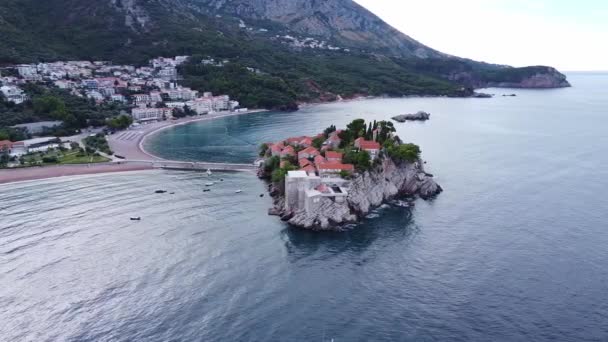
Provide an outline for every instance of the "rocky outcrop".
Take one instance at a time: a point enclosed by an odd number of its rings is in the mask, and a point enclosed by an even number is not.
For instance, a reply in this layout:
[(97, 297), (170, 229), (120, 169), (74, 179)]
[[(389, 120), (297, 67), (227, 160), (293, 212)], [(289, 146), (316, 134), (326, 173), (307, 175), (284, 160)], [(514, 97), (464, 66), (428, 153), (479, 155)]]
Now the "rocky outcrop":
[(571, 86), (566, 76), (554, 68), (546, 66), (535, 66), (516, 68), (501, 66), (492, 66), (487, 70), (473, 70), (453, 72), (446, 76), (447, 79), (475, 88), (522, 88), (539, 89), (562, 88)]
[(381, 164), (370, 171), (355, 175), (351, 183), (347, 200), (343, 203), (338, 203), (329, 198), (322, 198), (318, 208), (314, 213), (308, 213), (304, 211), (288, 212), (284, 211), (284, 197), (275, 195), (274, 213), (280, 216), (291, 225), (302, 228), (316, 230), (342, 230), (345, 224), (356, 222), (370, 213), (374, 209), (395, 198), (409, 196), (430, 199), (444, 190), (436, 183), (432, 175), (425, 172), (423, 165), (420, 161), (413, 163), (395, 163), (391, 158), (385, 158)]
[(562, 88), (569, 87), (571, 86), (564, 75), (551, 68), (555, 72), (542, 73), (538, 73), (524, 78), (517, 82), (511, 82), (507, 81), (503, 82), (488, 82), (486, 86), (488, 87), (505, 88), (524, 88), (539, 89)]
[(418, 111), (417, 113), (411, 114), (404, 114), (393, 117), (392, 116), (392, 120), (403, 123), (403, 122), (410, 121), (426, 121), (430, 119), (430, 113), (429, 113), (422, 111)]
[(315, 36), (337, 43), (343, 46), (372, 50), (384, 51), (390, 54), (406, 57), (431, 58), (445, 58), (447, 55), (430, 48), (397, 30), (369, 11), (351, 0), (326, 0), (322, 1), (300, 0), (199, 0), (191, 2), (205, 5), (215, 11), (238, 16), (245, 19), (270, 20), (285, 25), (295, 32), (305, 36)]

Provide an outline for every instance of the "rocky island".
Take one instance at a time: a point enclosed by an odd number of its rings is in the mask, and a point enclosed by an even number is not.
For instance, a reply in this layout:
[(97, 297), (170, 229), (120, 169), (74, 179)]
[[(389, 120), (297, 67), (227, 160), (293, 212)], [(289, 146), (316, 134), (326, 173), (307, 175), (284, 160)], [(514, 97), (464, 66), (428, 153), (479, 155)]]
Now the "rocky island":
[(395, 133), (395, 128), (391, 122), (383, 121), (366, 124), (365, 120), (357, 119), (350, 123), (346, 129), (339, 130), (332, 126), (316, 136), (293, 137), (279, 142), (263, 144), (260, 149), (259, 176), (270, 181), (269, 191), (274, 200), (273, 208), (269, 209), (269, 214), (280, 216), (283, 220), (296, 227), (315, 230), (343, 230), (346, 224), (357, 222), (376, 208), (387, 202), (400, 197), (417, 197), (429, 199), (442, 192), (442, 188), (435, 182), (433, 176), (424, 170), (424, 164), (420, 158), (420, 149), (417, 145), (403, 142)]
[(430, 119), (430, 113), (429, 113), (422, 111), (418, 111), (417, 113), (411, 114), (404, 114), (393, 117), (392, 119), (398, 122), (402, 123), (408, 121), (426, 121)]

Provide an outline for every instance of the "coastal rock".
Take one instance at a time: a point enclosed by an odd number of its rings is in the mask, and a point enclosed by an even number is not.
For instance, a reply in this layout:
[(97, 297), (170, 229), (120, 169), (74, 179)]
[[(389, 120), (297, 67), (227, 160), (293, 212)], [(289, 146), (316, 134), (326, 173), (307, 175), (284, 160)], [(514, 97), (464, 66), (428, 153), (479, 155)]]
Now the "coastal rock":
[(483, 93), (479, 93), (475, 92), (472, 96), (474, 98), (491, 98), (494, 96), (491, 94)]
[(430, 119), (430, 113), (429, 113), (422, 111), (418, 111), (417, 113), (411, 114), (404, 114), (393, 117), (392, 119), (398, 122), (415, 121), (426, 121)]
[[(291, 225), (302, 228), (316, 230), (341, 230), (344, 224), (355, 222), (368, 215), (371, 211), (389, 201), (402, 196), (418, 197), (427, 200), (443, 191), (431, 175), (425, 172), (421, 161), (410, 163), (395, 163), (391, 158), (385, 158), (381, 164), (370, 171), (355, 175), (351, 183), (348, 196), (345, 202), (339, 204), (328, 198), (322, 198), (318, 209), (313, 213), (308, 213), (301, 211), (290, 213), (283, 213), (282, 217), (287, 214), (292, 215), (288, 221)], [(275, 208), (283, 211), (284, 203), (281, 197), (275, 203)]]
[(516, 68), (502, 66), (491, 73), (482, 73), (474, 71), (459, 71), (453, 72), (446, 76), (449, 80), (457, 82), (476, 89), (483, 88), (515, 88), (538, 89), (545, 89), (571, 87), (571, 84), (567, 81), (567, 77), (554, 68), (546, 66), (536, 66)]

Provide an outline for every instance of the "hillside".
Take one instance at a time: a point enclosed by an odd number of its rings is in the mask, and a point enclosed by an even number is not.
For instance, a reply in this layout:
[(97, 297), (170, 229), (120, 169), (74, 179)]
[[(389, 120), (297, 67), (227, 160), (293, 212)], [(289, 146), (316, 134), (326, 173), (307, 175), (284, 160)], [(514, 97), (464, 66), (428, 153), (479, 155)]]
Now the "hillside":
[[(517, 69), (480, 63), (443, 54), (425, 46), (393, 28), (371, 13), (350, 0), (311, 1), (305, 0), (61, 0), (3, 0), (0, 8), (0, 64), (77, 59), (110, 60), (117, 63), (144, 64), (148, 59), (159, 56), (188, 55), (209, 56), (230, 60), (236, 67), (220, 71), (206, 69), (194, 64), (183, 68), (186, 83), (197, 88), (243, 96), (253, 90), (257, 98), (243, 101), (254, 106), (267, 106), (275, 108), (291, 108), (299, 101), (331, 100), (337, 96), (348, 97), (359, 95), (385, 95), (394, 96), (424, 94), (433, 95), (466, 96), (472, 94), (469, 88), (490, 85), (513, 85), (525, 87), (536, 87), (534, 80), (542, 79), (542, 87), (566, 86), (565, 77), (552, 69), (540, 68)], [(242, 75), (238, 81), (234, 78), (244, 66), (261, 70), (259, 75)], [(258, 100), (269, 94), (273, 100), (264, 104)]]

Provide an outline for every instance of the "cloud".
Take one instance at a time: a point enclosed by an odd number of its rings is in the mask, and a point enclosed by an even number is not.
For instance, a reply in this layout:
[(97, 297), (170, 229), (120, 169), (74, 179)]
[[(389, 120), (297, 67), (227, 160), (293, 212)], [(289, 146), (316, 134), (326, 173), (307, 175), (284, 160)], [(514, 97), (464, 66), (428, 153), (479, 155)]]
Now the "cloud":
[(451, 1), (445, 0), (411, 1), (377, 0), (355, 0), (389, 23), (413, 38), (440, 51), (459, 56), (488, 62), (518, 66), (533, 65), (551, 65), (563, 70), (608, 70), (608, 25), (605, 21), (605, 15), (608, 11), (608, 5), (603, 2), (591, 0), (574, 2), (570, 1), (478, 0)]

